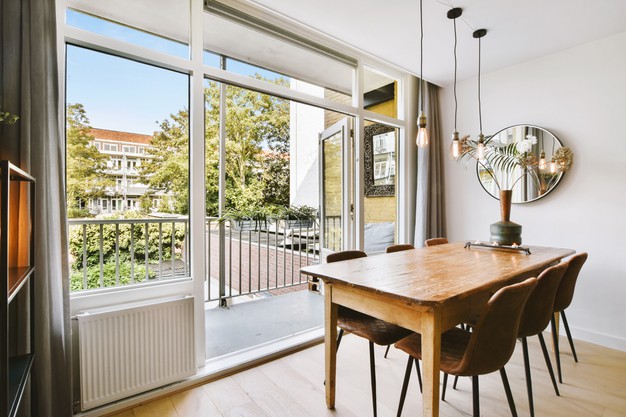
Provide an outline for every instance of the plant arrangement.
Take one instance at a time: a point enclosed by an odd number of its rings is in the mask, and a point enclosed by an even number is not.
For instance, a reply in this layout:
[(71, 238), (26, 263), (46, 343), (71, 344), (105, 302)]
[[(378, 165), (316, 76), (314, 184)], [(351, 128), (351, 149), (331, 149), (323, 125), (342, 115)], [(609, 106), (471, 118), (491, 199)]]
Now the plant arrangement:
[(313, 207), (305, 205), (298, 206), (292, 205), (280, 210), (278, 214), (279, 224), (279, 228), (284, 230), (287, 229), (306, 229), (312, 227), (317, 217), (317, 210)]
[(229, 221), (233, 229), (237, 231), (254, 231), (259, 230), (260, 226), (266, 223), (268, 218), (268, 210), (264, 208), (258, 208), (253, 207), (239, 210), (235, 209), (229, 209), (225, 210), (219, 220), (220, 222)]
[[(480, 151), (481, 143), (469, 139), (469, 135), (464, 137), (460, 141), (460, 152), (459, 161), (471, 158), (475, 159), (481, 168), (481, 175), (489, 176), (499, 190), (512, 190), (520, 180), (526, 177), (530, 178), (538, 189), (544, 189), (549, 188), (550, 182), (554, 181), (561, 173), (569, 170), (573, 163), (573, 153), (569, 148), (563, 147), (557, 150), (548, 164), (543, 157), (538, 160), (532, 150), (533, 146), (537, 143), (536, 137), (528, 134), (523, 140), (506, 144), (491, 141), (492, 137), (487, 137), (483, 145), (484, 149)], [(495, 175), (496, 170), (506, 173), (505, 178)], [(479, 157), (482, 151), (483, 156)]]

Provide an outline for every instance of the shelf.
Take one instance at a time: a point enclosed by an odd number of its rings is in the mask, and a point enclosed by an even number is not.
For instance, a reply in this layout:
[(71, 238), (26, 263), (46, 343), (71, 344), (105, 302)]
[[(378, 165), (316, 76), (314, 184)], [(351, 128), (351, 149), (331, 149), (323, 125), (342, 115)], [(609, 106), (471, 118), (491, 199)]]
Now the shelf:
[(9, 358), (9, 401), (10, 407), (8, 417), (12, 417), (16, 415), (28, 378), (33, 361), (33, 354), (28, 354)]
[(9, 303), (28, 279), (34, 270), (34, 266), (26, 266), (24, 267), (18, 267), (8, 268), (8, 301)]

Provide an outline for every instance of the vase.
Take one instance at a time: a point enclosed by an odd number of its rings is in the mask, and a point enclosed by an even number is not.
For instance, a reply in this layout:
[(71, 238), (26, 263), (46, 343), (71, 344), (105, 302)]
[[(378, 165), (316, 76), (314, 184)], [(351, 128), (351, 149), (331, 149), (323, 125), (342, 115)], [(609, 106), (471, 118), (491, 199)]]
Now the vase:
[(500, 198), (501, 220), (490, 225), (490, 230), (491, 234), (490, 241), (503, 245), (520, 245), (522, 242), (521, 231), (522, 233), (522, 226), (514, 222), (510, 221), (511, 205), (512, 190), (500, 190)]

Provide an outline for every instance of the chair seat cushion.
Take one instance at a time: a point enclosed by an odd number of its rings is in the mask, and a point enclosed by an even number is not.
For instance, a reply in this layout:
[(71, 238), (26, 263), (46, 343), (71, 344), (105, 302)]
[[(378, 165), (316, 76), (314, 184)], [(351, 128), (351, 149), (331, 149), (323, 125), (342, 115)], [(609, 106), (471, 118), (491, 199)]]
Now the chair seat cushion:
[(385, 346), (396, 342), (412, 333), (411, 331), (401, 327), (373, 317), (339, 305), (338, 313), (337, 326), (346, 331), (355, 334), (368, 340), (376, 344)]
[[(462, 376), (466, 376), (465, 373), (459, 373), (458, 368), (465, 352), (471, 336), (470, 332), (457, 328), (452, 328), (441, 335), (441, 346), (440, 369), (449, 374)], [(395, 347), (403, 351), (416, 358), (421, 360), (422, 347), (421, 342), (421, 334), (415, 333), (403, 339), (396, 343)]]

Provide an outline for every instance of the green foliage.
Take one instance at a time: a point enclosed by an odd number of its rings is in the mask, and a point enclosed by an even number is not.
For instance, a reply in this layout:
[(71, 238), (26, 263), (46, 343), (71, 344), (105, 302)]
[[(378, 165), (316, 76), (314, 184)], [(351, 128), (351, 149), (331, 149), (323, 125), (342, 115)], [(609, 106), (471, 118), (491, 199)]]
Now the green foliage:
[[(171, 192), (174, 197), (173, 205), (175, 214), (188, 214), (189, 210), (189, 115), (187, 110), (183, 109), (176, 114), (171, 114), (170, 118), (161, 122), (158, 131), (154, 133), (151, 143), (152, 147), (148, 149), (148, 155), (154, 157), (143, 162), (139, 168), (141, 182), (149, 186), (148, 193), (154, 193), (158, 191)], [(168, 203), (167, 212), (172, 212)]]
[(315, 220), (317, 217), (317, 210), (313, 207), (305, 205), (299, 206), (292, 205), (283, 209), (279, 213), (279, 217), (284, 219), (295, 220)]
[(0, 124), (4, 124), (11, 125), (16, 123), (19, 118), (19, 116), (10, 113), (0, 109)]
[[(100, 283), (100, 269), (98, 264), (87, 268), (87, 288), (84, 288), (83, 275), (82, 270), (73, 270), (70, 277), (70, 291), (79, 291), (87, 289), (92, 289), (101, 288)], [(116, 264), (114, 259), (103, 264), (103, 287), (113, 287), (117, 286), (116, 277)], [(131, 263), (128, 261), (123, 261), (119, 263), (119, 285), (127, 285), (132, 283), (131, 274)], [(145, 265), (136, 262), (133, 266), (134, 283), (146, 282), (146, 269)], [(157, 274), (153, 271), (148, 272), (149, 279), (154, 278)]]
[(81, 203), (90, 198), (103, 197), (108, 187), (114, 187), (114, 181), (104, 173), (108, 156), (100, 153), (90, 142), (95, 139), (90, 133), (91, 128), (83, 104), (69, 104), (67, 108), (66, 145), (67, 158), (66, 179), (66, 195), (68, 208), (79, 208)]
[[(287, 205), (289, 198), (289, 120), (290, 106), (289, 101), (265, 94), (233, 86), (226, 86), (226, 161), (225, 165), (226, 177), (226, 207), (238, 211), (253, 210), (270, 205)], [(219, 134), (219, 83), (209, 82), (205, 90), (206, 126), (206, 198), (207, 216), (218, 216)], [(287, 80), (283, 78), (275, 80), (264, 80), (287, 86)]]
[(84, 218), (93, 217), (89, 212), (88, 210), (74, 207), (68, 207), (67, 212), (68, 219), (69, 218)]

